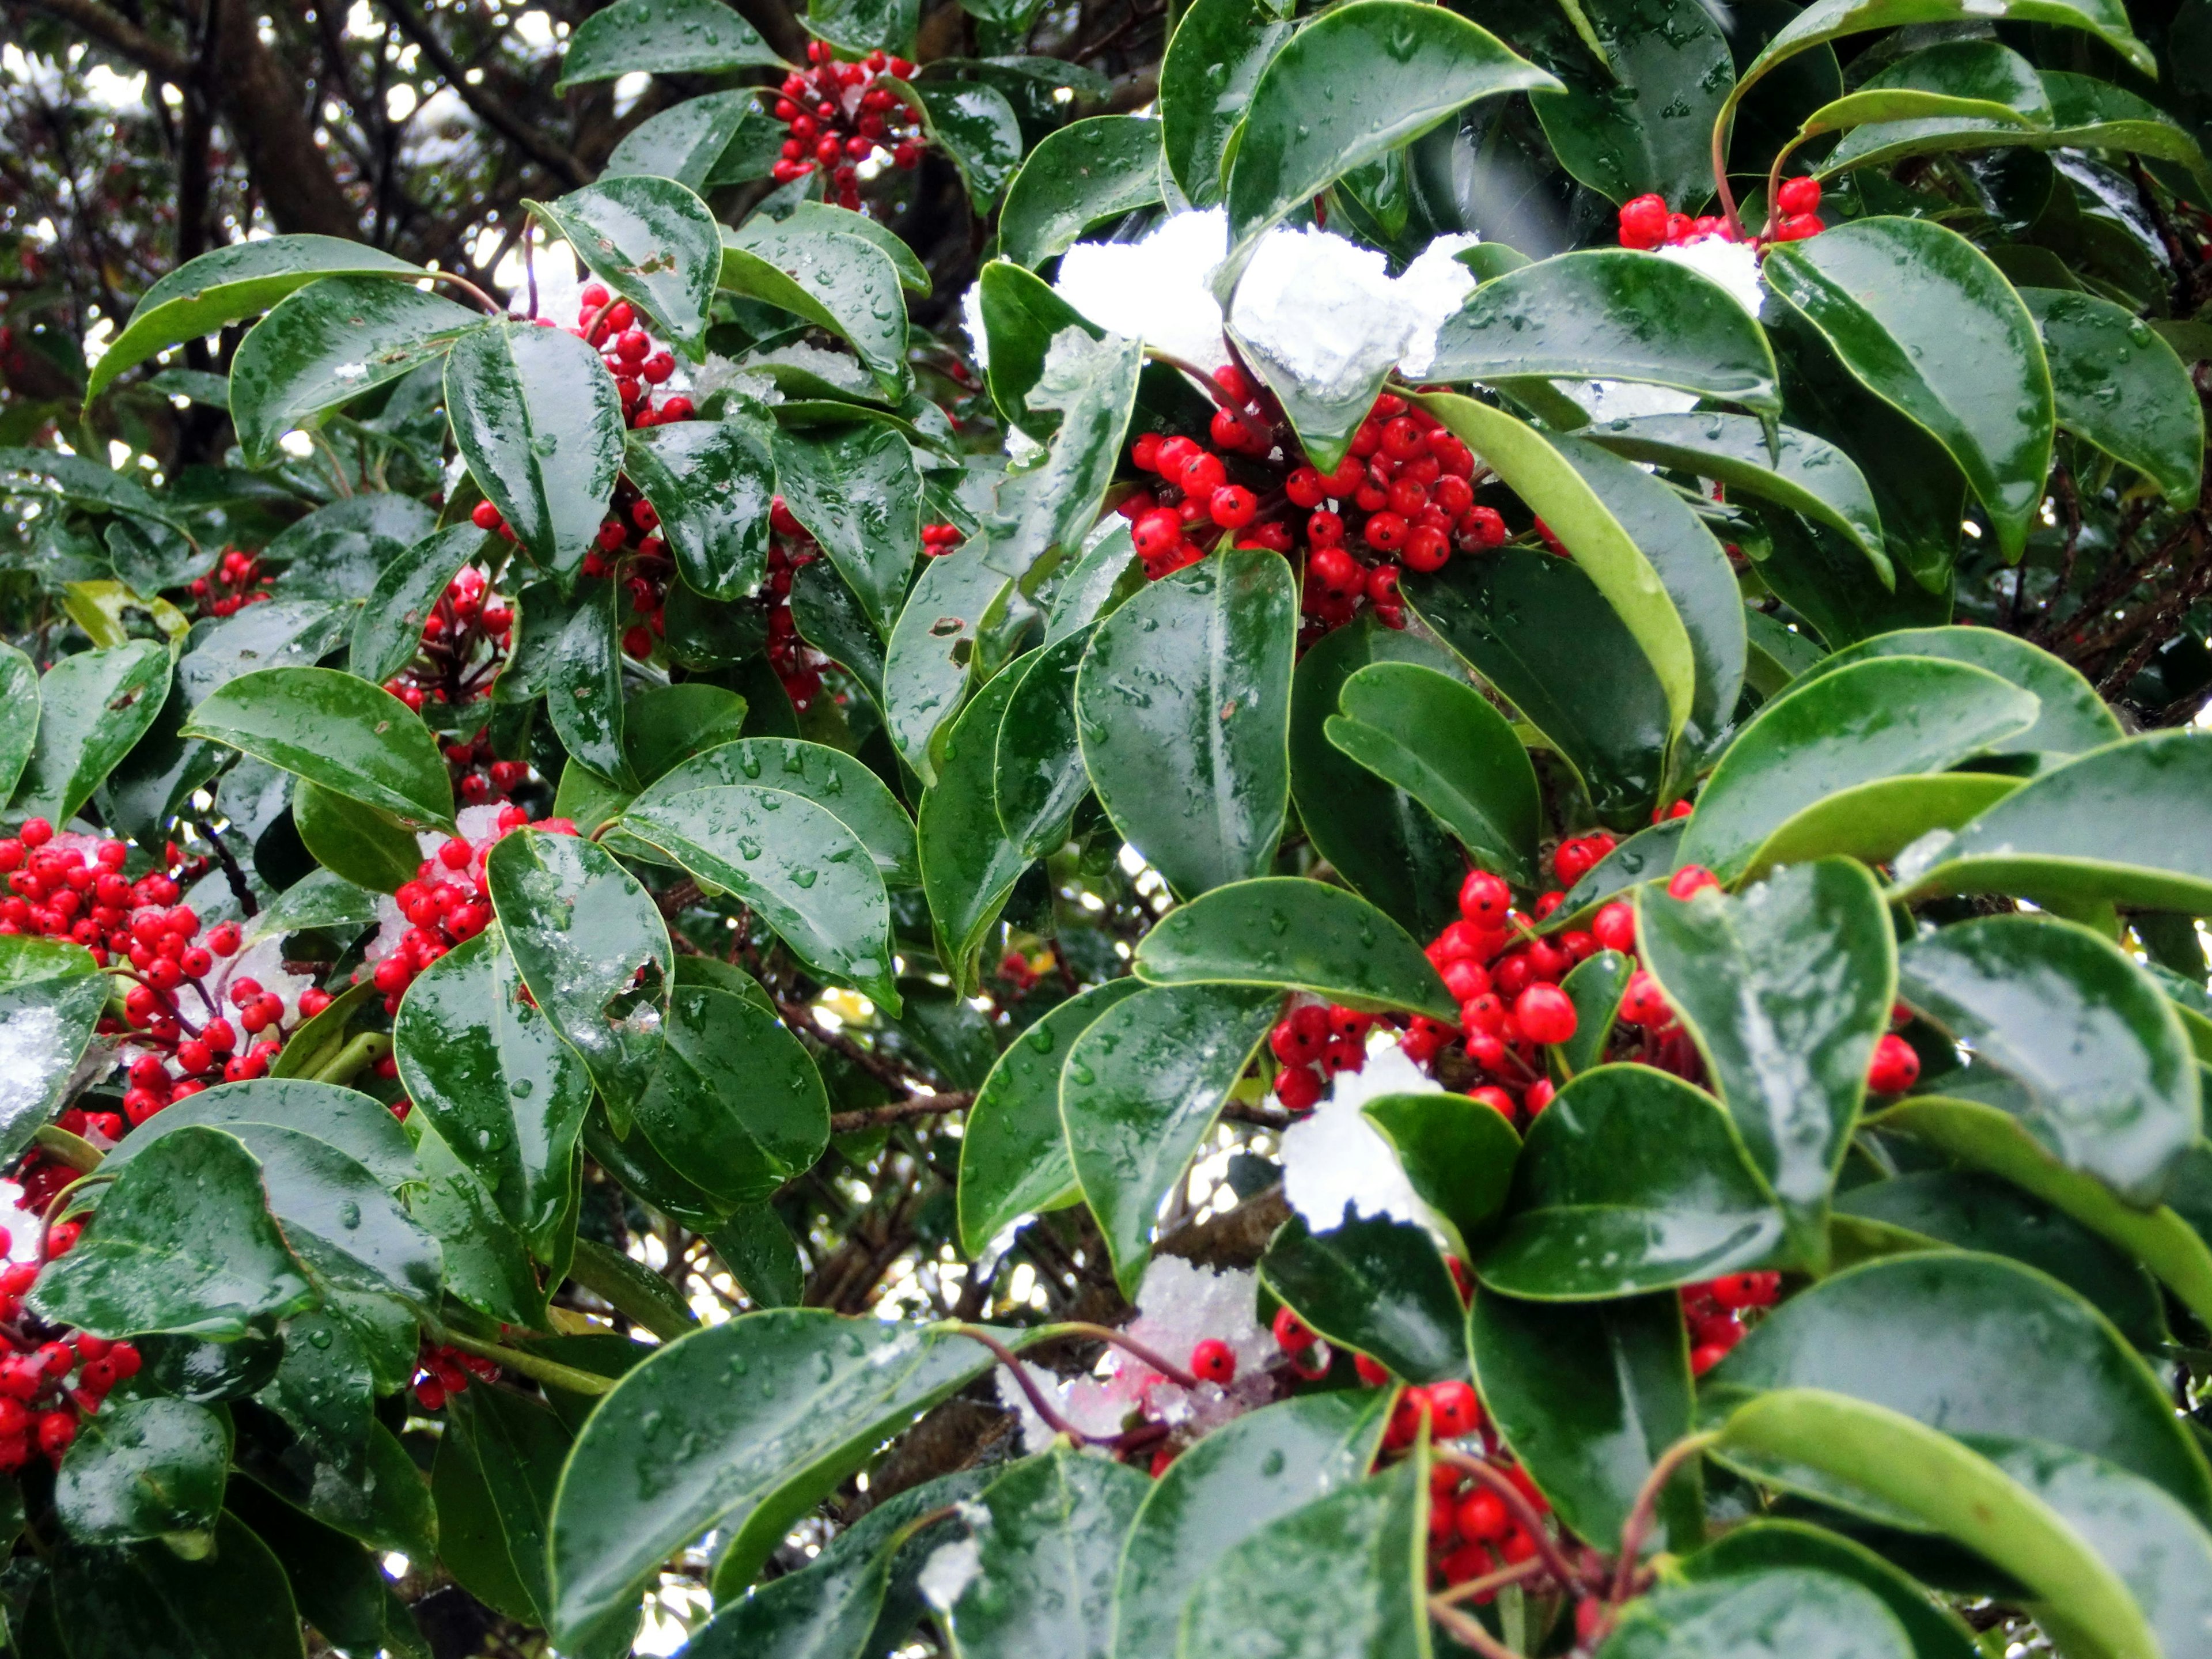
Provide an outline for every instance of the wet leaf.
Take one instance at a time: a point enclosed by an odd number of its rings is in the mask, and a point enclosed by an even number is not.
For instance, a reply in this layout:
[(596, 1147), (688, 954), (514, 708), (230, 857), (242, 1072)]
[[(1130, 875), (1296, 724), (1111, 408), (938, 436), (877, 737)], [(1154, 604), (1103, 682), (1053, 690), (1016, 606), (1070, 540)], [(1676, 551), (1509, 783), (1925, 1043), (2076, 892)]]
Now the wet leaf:
[(70, 1539), (80, 1544), (110, 1544), (212, 1531), (220, 1513), (230, 1449), (227, 1425), (216, 1411), (180, 1401), (149, 1397), (119, 1401), (81, 1419), (80, 1433), (57, 1471), (54, 1502)]
[(595, 276), (659, 325), (659, 331), (686, 349), (695, 361), (704, 359), (703, 335), (721, 264), (719, 228), (709, 210), (690, 188), (672, 179), (613, 173), (550, 203), (525, 201), (525, 206), (553, 227)]
[(720, 287), (793, 313), (847, 339), (886, 392), (900, 393), (910, 382), (904, 356), (907, 320), (898, 273), (890, 258), (865, 237), (814, 226), (787, 228), (757, 217), (741, 230), (723, 229)]
[(1333, 1343), (1366, 1353), (1407, 1382), (1426, 1383), (1468, 1376), (1463, 1304), (1434, 1238), (1421, 1226), (1383, 1215), (1361, 1217), (1349, 1203), (1337, 1224), (1316, 1232), (1304, 1215), (1294, 1214), (1273, 1239), (1257, 1267), (1263, 1284), (1311, 1328)]
[(135, 746), (160, 715), (170, 679), (170, 652), (161, 643), (140, 641), (61, 656), (40, 679), (36, 702), (36, 739), (15, 787), (10, 816), (46, 817), (57, 827), (66, 825), (119, 761)]
[(1000, 244), (1003, 256), (1030, 269), (1072, 245), (1090, 225), (1160, 201), (1162, 125), (1157, 119), (1109, 114), (1074, 122), (1047, 136), (1029, 154), (1009, 188), (1000, 215)]
[(769, 534), (768, 515), (775, 483), (775, 462), (756, 431), (744, 421), (689, 421), (659, 425), (629, 435), (624, 468), (657, 511), (659, 532), (676, 560), (683, 579), (693, 590), (711, 599), (732, 599), (757, 592), (765, 571)]
[(854, 594), (878, 634), (888, 638), (897, 617), (920, 542), (921, 483), (909, 445), (895, 429), (870, 422), (841, 428), (817, 428), (803, 434), (779, 427), (774, 439), (775, 476), (790, 513), (814, 536)]
[(945, 741), (937, 781), (923, 793), (917, 817), (917, 844), (923, 885), (938, 942), (940, 962), (960, 993), (971, 993), (975, 983), (975, 958), (1033, 854), (1011, 839), (1000, 822), (994, 785), (997, 739), (1021, 677), (1011, 669), (987, 684), (962, 713)]
[(784, 66), (751, 24), (718, 0), (616, 0), (616, 3), (580, 23), (569, 40), (556, 93), (573, 86), (636, 72), (705, 73), (756, 66)]
[(415, 658), (421, 646), (424, 623), (459, 572), (482, 555), (488, 538), (471, 523), (437, 531), (416, 542), (380, 569), (352, 627), (348, 662), (349, 672), (380, 686)]
[(764, 1200), (818, 1158), (830, 1139), (830, 1109), (821, 1078), (806, 1050), (771, 1011), (744, 997), (701, 984), (681, 984), (672, 994), (664, 1056), (635, 1109), (638, 1127), (672, 1164), (684, 1170), (717, 1199), (732, 1206)]
[(184, 729), (185, 736), (205, 738), (239, 749), (336, 793), (387, 811), (410, 825), (450, 829), (453, 823), (452, 788), (445, 757), (419, 718), (398, 697), (350, 674), (316, 667), (280, 667), (258, 671), (232, 680), (199, 704)]

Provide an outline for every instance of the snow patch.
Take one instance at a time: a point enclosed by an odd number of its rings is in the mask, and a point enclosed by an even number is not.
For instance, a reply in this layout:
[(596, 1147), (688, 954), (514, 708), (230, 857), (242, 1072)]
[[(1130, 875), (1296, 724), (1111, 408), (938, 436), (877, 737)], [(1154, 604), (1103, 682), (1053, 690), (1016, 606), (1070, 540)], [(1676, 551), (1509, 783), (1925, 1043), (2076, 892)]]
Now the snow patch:
[[(1143, 339), (1146, 344), (1209, 371), (1227, 362), (1221, 308), (1206, 285), (1210, 275), (1228, 254), (1226, 212), (1218, 208), (1172, 215), (1139, 241), (1121, 243), (1078, 242), (1062, 256), (1054, 288), (1060, 295), (1090, 321), (1113, 333)], [(980, 311), (969, 326), (971, 338), (980, 337)]]
[(1680, 246), (1663, 246), (1655, 251), (1658, 257), (1684, 265), (1718, 284), (1755, 318), (1759, 315), (1765, 292), (1761, 284), (1759, 257), (1751, 246), (1715, 234)]
[(1414, 1191), (1391, 1146), (1361, 1111), (1367, 1102), (1389, 1094), (1443, 1092), (1395, 1045), (1370, 1053), (1364, 1071), (1338, 1073), (1329, 1092), (1310, 1115), (1285, 1131), (1281, 1148), (1286, 1201), (1318, 1232), (1343, 1224), (1348, 1210), (1364, 1217), (1383, 1216), (1432, 1227), (1428, 1211)]
[(53, 1006), (33, 1002), (0, 1015), (0, 1121), (11, 1121), (44, 1104), (47, 1091), (55, 1080), (62, 1034), (61, 1022)]
[(949, 1611), (981, 1573), (980, 1544), (975, 1538), (968, 1538), (939, 1547), (927, 1559), (917, 1577), (917, 1587), (927, 1602), (939, 1612)]

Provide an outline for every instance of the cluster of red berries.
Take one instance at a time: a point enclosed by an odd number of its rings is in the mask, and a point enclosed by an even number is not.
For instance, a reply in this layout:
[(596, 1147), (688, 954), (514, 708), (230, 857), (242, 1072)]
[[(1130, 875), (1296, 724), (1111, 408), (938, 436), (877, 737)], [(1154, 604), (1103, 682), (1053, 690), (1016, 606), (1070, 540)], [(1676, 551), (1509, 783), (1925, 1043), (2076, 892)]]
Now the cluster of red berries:
[(1404, 626), (1398, 583), (1401, 567), (1430, 572), (1443, 567), (1453, 553), (1493, 550), (1509, 538), (1505, 522), (1493, 508), (1474, 502), (1474, 456), (1431, 416), (1392, 392), (1380, 396), (1337, 467), (1326, 476), (1308, 463), (1279, 404), (1234, 364), (1216, 370), (1207, 388), (1218, 406), (1210, 425), (1211, 450), (1186, 437), (1144, 433), (1133, 443), (1130, 459), (1138, 471), (1158, 478), (1120, 501), (1148, 578), (1156, 580), (1195, 562), (1220, 542), (1286, 554), (1304, 547), (1304, 643), (1370, 608), (1386, 626)]
[(810, 647), (799, 635), (788, 597), (794, 572), (822, 556), (818, 544), (778, 496), (772, 501), (770, 520), (772, 532), (762, 598), (767, 607), (767, 658), (795, 709), (804, 713), (823, 690), (822, 672), (830, 659)]
[(1689, 1336), (1691, 1365), (1693, 1376), (1703, 1376), (1748, 1333), (1741, 1314), (1773, 1306), (1780, 1296), (1780, 1275), (1773, 1272), (1743, 1272), (1682, 1288), (1679, 1294)]
[[(0, 1473), (14, 1473), (40, 1452), (58, 1466), (78, 1433), (81, 1418), (96, 1414), (110, 1390), (137, 1374), (142, 1363), (138, 1350), (129, 1342), (112, 1342), (82, 1331), (49, 1334), (25, 1324), (21, 1301), (40, 1274), (44, 1262), (23, 1261), (0, 1269), (0, 1334), (9, 1350), (0, 1362)], [(43, 1249), (46, 1261), (66, 1253), (79, 1234), (76, 1224), (61, 1224), (47, 1230)], [(0, 1228), (0, 1259), (9, 1252), (13, 1240)]]
[(858, 61), (837, 60), (826, 42), (811, 41), (806, 52), (812, 69), (793, 71), (781, 82), (773, 113), (790, 129), (771, 175), (778, 184), (789, 183), (821, 167), (828, 170), (826, 196), (849, 210), (860, 210), (858, 166), (884, 148), (895, 166), (908, 170), (918, 167), (926, 142), (916, 118), (897, 94), (878, 82), (887, 76), (904, 81), (915, 73), (915, 64), (878, 50)]
[[(383, 686), (419, 714), (428, 702), (458, 707), (488, 698), (510, 652), (514, 614), (510, 605), (490, 591), (488, 577), (472, 566), (458, 573), (427, 616), (416, 657)], [(488, 502), (479, 502), (471, 517), (479, 528), (507, 532), (496, 508)]]
[(209, 574), (191, 580), (189, 591), (198, 600), (202, 616), (227, 617), (246, 606), (270, 599), (274, 577), (264, 574), (258, 556), (238, 549), (226, 549)]
[[(1618, 216), (1620, 244), (1635, 251), (1682, 246), (1715, 236), (1731, 240), (1740, 240), (1724, 216), (1691, 216), (1670, 210), (1663, 198), (1656, 193), (1638, 197), (1622, 205)], [(1818, 212), (1823, 194), (1818, 180), (1806, 174), (1784, 180), (1778, 188), (1770, 233), (1751, 240), (1758, 246), (1804, 240), (1820, 234), (1826, 227)]]
[[(653, 389), (670, 380), (676, 369), (674, 354), (651, 339), (629, 301), (614, 298), (603, 283), (586, 283), (580, 293), (578, 322), (568, 331), (601, 351), (603, 362), (616, 380), (628, 427), (639, 429), (692, 419), (695, 408), (689, 396), (670, 395), (655, 405)], [(539, 326), (554, 326), (550, 319), (540, 319)], [(480, 527), (495, 528), (478, 519)]]
[(479, 728), (471, 738), (456, 738), (441, 745), (456, 795), (464, 805), (487, 805), (495, 800), (504, 800), (529, 777), (531, 769), (526, 763), (497, 758), (487, 726)]
[[(370, 976), (377, 990), (383, 993), (386, 1013), (396, 1015), (402, 998), (416, 976), (453, 947), (483, 932), (495, 916), (483, 865), (491, 848), (508, 833), (529, 823), (527, 812), (517, 805), (500, 807), (492, 832), (477, 843), (456, 836), (441, 844), (434, 856), (420, 862), (415, 878), (399, 886), (393, 896), (409, 926), (396, 946), (376, 960)], [(556, 817), (535, 826), (551, 834), (578, 834), (573, 821)]]
[(965, 539), (958, 526), (951, 523), (926, 524), (921, 527), (922, 551), (926, 556), (933, 557), (941, 556), (955, 550)]
[(1043, 975), (1018, 951), (1009, 950), (1002, 957), (996, 969), (996, 976), (1007, 988), (1007, 994), (1013, 1000), (1021, 999), (1039, 982)]
[(1305, 1000), (1291, 1006), (1270, 1033), (1269, 1048), (1279, 1066), (1274, 1085), (1277, 1098), (1286, 1109), (1297, 1114), (1312, 1110), (1336, 1074), (1363, 1070), (1366, 1055), (1365, 1041), (1376, 1017), (1340, 1006)]
[(451, 1396), (465, 1391), (472, 1377), (488, 1382), (497, 1380), (501, 1367), (488, 1358), (447, 1346), (423, 1342), (418, 1352), (416, 1376), (412, 1385), (417, 1403), (426, 1411), (441, 1410)]

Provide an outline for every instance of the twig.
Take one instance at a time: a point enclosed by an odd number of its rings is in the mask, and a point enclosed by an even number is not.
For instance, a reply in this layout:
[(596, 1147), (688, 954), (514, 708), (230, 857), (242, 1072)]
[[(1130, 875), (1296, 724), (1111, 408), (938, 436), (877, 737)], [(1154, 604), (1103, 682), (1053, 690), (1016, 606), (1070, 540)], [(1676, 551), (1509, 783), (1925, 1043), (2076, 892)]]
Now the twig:
[(1197, 1387), (1199, 1378), (1146, 1346), (1111, 1328), (1086, 1322), (1066, 1322), (1044, 1328), (1038, 1334), (1048, 1340), (1052, 1336), (1084, 1336), (1120, 1348), (1156, 1369), (1177, 1385), (1187, 1389)]
[(1548, 1570), (1540, 1558), (1533, 1558), (1449, 1588), (1431, 1599), (1454, 1603), (1480, 1597), (1540, 1575)]
[(485, 1358), (536, 1381), (574, 1393), (599, 1395), (612, 1392), (617, 1380), (569, 1367), (533, 1354), (477, 1339), (458, 1330), (447, 1329), (441, 1334), (441, 1344)]
[(211, 826), (201, 825), (202, 831), (210, 842), (216, 856), (224, 872), (227, 884), (246, 918), (252, 919), (258, 915), (258, 904), (243, 870), (223, 841), (220, 831)]
[(1720, 1437), (1717, 1431), (1689, 1436), (1674, 1443), (1656, 1462), (1638, 1494), (1621, 1530), (1620, 1547), (1607, 1600), (1616, 1605), (1626, 1600), (1633, 1586), (1643, 1545), (1656, 1520), (1656, 1506), (1666, 1486), (1685, 1464), (1699, 1456)]
[(940, 1094), (915, 1095), (884, 1106), (833, 1115), (830, 1126), (834, 1135), (858, 1133), (869, 1128), (965, 1109), (975, 1100), (972, 1092), (951, 1092)]
[(1524, 1659), (1522, 1656), (1490, 1635), (1480, 1622), (1440, 1595), (1431, 1595), (1427, 1602), (1430, 1617), (1447, 1630), (1455, 1639), (1486, 1659)]
[(969, 1337), (988, 1348), (1001, 1364), (1009, 1368), (1029, 1402), (1048, 1427), (1081, 1444), (1098, 1443), (1098, 1440), (1070, 1423), (1044, 1395), (1016, 1355), (982, 1328), (964, 1323), (945, 1327), (953, 1334)]
[(1536, 1546), (1547, 1570), (1564, 1586), (1574, 1586), (1578, 1581), (1577, 1574), (1545, 1529), (1542, 1519), (1517, 1486), (1491, 1463), (1441, 1445), (1434, 1449), (1434, 1457), (1473, 1476), (1498, 1497), (1516, 1522)]

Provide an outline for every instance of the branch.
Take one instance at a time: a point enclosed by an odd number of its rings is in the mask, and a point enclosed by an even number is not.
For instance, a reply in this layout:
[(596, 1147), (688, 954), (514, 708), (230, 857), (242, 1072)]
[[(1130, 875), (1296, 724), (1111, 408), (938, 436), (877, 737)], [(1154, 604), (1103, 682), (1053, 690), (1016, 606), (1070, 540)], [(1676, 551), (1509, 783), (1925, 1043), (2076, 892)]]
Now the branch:
[(386, 0), (386, 8), (398, 26), (420, 49), (475, 115), (549, 171), (574, 187), (589, 182), (590, 173), (575, 156), (517, 113), (507, 103), (489, 95), (483, 86), (472, 84), (466, 79), (466, 71), (409, 0)]
[(830, 1122), (833, 1135), (851, 1134), (877, 1127), (965, 1109), (974, 1102), (973, 1092), (952, 1092), (932, 1095), (914, 1095), (885, 1106), (833, 1115)]
[(104, 44), (161, 80), (174, 83), (185, 82), (191, 75), (192, 63), (186, 54), (151, 36), (94, 0), (22, 0), (26, 5), (68, 23)]

